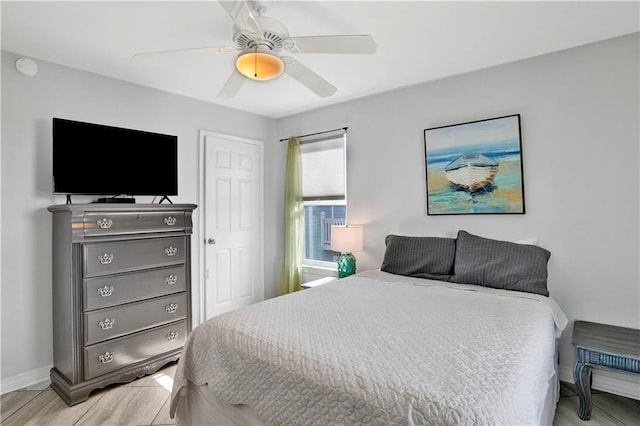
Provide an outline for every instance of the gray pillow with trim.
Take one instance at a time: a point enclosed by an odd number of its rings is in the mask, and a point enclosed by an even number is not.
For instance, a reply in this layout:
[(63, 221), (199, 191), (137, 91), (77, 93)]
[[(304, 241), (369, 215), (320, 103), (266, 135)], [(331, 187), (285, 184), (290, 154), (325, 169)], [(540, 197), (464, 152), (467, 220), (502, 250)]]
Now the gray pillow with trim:
[(385, 238), (386, 248), (381, 270), (387, 272), (402, 275), (415, 277), (448, 281), (453, 272), (456, 247), (456, 240), (452, 238), (426, 237), (414, 237), (394, 235), (389, 235)]
[(550, 257), (550, 252), (538, 246), (489, 239), (470, 234), (462, 230), (458, 232), (454, 268), (454, 274), (449, 281), (457, 283), (472, 284), (488, 287), (525, 292), (549, 296), (547, 288), (547, 263)]

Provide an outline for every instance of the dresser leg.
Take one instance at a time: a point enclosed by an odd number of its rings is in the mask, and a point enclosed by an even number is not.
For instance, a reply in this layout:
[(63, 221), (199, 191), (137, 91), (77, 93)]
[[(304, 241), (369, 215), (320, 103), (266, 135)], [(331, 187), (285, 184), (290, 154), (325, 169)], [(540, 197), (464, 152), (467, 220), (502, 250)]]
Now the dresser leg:
[(574, 366), (574, 379), (580, 401), (579, 418), (583, 420), (590, 420), (592, 408), (591, 405), (591, 385), (592, 375), (591, 373), (592, 367), (577, 361)]
[(61, 374), (53, 367), (50, 372), (50, 386), (70, 407), (88, 400), (90, 394), (95, 388), (83, 386), (83, 384), (73, 385)]

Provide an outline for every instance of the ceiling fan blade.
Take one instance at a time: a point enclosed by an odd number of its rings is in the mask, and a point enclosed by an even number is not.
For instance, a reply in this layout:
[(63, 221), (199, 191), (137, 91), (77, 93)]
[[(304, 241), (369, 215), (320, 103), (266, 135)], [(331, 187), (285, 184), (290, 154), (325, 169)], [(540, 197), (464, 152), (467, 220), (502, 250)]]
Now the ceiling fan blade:
[(216, 97), (220, 98), (230, 98), (234, 97), (242, 86), (246, 78), (235, 69)]
[(146, 56), (166, 54), (182, 53), (201, 52), (206, 52), (208, 51), (216, 53), (224, 53), (232, 51), (237, 51), (238, 49), (232, 46), (212, 46), (208, 47), (190, 48), (168, 50), (137, 53), (133, 55), (133, 59)]
[(261, 39), (263, 36), (263, 32), (253, 14), (249, 5), (245, 0), (235, 1), (224, 1), (220, 0), (219, 3), (229, 15), (239, 30), (255, 40)]
[(335, 35), (333, 36), (313, 36), (291, 37), (283, 41), (283, 47), (287, 50), (293, 53), (319, 53), (342, 54), (376, 54), (377, 45), (371, 35)]
[(327, 97), (333, 95), (338, 89), (332, 85), (314, 72), (291, 57), (281, 57), (281, 58), (285, 64), (285, 68), (284, 72), (286, 73), (313, 92), (322, 97)]

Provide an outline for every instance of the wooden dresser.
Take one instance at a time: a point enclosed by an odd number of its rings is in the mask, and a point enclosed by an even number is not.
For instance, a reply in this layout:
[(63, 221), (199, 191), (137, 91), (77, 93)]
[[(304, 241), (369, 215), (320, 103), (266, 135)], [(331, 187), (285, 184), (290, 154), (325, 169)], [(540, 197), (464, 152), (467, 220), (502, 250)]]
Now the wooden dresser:
[(91, 391), (113, 383), (123, 383), (156, 371), (165, 364), (178, 358), (186, 337), (191, 330), (191, 273), (190, 236), (192, 232), (192, 213), (196, 206), (191, 204), (70, 204), (52, 206), (47, 209), (53, 213), (53, 320), (54, 366), (51, 370), (51, 386), (70, 406), (87, 400)]

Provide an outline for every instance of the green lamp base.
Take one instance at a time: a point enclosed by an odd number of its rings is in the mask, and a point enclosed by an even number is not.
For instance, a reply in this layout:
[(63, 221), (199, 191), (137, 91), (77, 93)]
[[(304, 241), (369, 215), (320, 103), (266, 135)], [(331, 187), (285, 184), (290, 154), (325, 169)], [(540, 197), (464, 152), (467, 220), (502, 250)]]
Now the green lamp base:
[(352, 253), (342, 252), (337, 261), (338, 265), (338, 274), (339, 278), (343, 278), (355, 274), (356, 270), (356, 260)]

